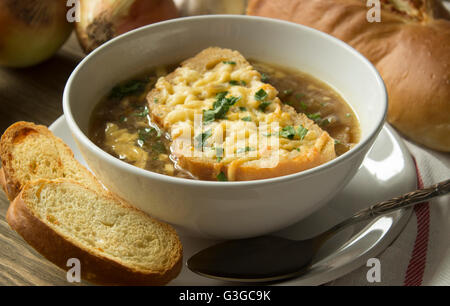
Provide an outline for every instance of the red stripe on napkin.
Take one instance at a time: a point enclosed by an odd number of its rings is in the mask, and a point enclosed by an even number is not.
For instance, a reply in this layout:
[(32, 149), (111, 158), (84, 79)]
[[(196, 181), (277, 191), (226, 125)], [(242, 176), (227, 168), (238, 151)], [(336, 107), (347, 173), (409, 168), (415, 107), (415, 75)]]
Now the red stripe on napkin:
[[(414, 210), (417, 220), (417, 234), (411, 258), (407, 269), (404, 284), (406, 286), (419, 286), (422, 284), (426, 263), (426, 259), (428, 247), (429, 235), (429, 226), (430, 218), (429, 203), (425, 202), (415, 206)], [(418, 182), (418, 188), (423, 188), (423, 181), (418, 169), (416, 161), (414, 160)]]

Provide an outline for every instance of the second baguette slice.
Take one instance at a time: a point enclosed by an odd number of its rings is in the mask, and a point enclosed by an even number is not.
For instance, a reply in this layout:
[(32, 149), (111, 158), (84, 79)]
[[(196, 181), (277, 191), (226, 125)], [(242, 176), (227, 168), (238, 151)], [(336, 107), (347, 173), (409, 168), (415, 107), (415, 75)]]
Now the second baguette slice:
[(26, 183), (34, 180), (43, 179), (54, 179), (67, 178), (81, 183), (95, 190), (105, 190), (95, 176), (75, 159), (72, 151), (62, 140), (55, 136), (47, 127), (29, 122), (17, 122), (9, 127), (4, 133), (1, 138), (0, 145), (0, 158), (2, 162), (2, 167), (0, 177), (0, 182), (5, 191), (9, 200), (12, 201), (19, 193)]
[(76, 258), (80, 260), (82, 278), (96, 283), (110, 285), (164, 285), (177, 276), (181, 269), (182, 259), (182, 247), (174, 228), (158, 221), (104, 193), (94, 191), (78, 183), (66, 179), (56, 180), (47, 180), (41, 179), (27, 184), (10, 206), (7, 213), (7, 220), (11, 227), (16, 231), (33, 247), (48, 259), (66, 271), (68, 258)]

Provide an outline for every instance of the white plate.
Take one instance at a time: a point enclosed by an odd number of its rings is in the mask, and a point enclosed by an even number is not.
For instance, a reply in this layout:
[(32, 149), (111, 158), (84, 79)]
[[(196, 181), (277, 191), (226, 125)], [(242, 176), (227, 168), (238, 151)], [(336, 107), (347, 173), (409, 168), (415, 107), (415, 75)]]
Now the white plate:
[[(416, 180), (415, 167), (410, 154), (397, 134), (393, 129), (386, 125), (383, 129), (373, 147), (356, 175), (341, 193), (322, 209), (295, 225), (278, 232), (277, 235), (297, 239), (302, 239), (310, 237), (323, 231), (350, 216), (355, 212), (376, 203), (416, 189)], [(326, 283), (338, 278), (352, 271), (365, 264), (369, 258), (375, 257), (391, 244), (403, 229), (411, 215), (411, 210), (403, 210), (377, 219), (369, 224), (351, 227), (341, 233), (323, 246), (313, 264), (306, 274), (298, 278), (282, 283), (284, 285), (318, 285)], [(170, 285), (216, 285), (231, 284), (201, 277), (188, 270), (184, 264), (181, 274)], [(50, 126), (50, 130), (68, 144), (74, 152), (75, 156), (81, 163), (85, 163), (62, 116)], [(179, 231), (184, 249), (184, 262), (196, 252), (214, 243), (213, 241), (189, 237)]]

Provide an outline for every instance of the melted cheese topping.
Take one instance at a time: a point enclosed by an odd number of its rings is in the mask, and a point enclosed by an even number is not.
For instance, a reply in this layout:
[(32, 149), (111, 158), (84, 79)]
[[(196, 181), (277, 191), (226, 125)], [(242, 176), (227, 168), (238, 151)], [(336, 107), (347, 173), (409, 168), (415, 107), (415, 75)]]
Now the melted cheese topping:
[[(230, 168), (236, 167), (245, 162), (250, 163), (253, 159), (263, 163), (261, 167), (274, 167), (280, 159), (291, 159), (310, 150), (317, 145), (317, 140), (324, 132), (303, 114), (297, 114), (294, 109), (283, 104), (277, 96), (278, 92), (274, 87), (261, 81), (261, 74), (250, 65), (235, 64), (228, 62), (219, 62), (215, 66), (203, 73), (184, 66), (177, 69), (170, 78), (161, 77), (155, 86), (158, 94), (149, 104), (153, 116), (157, 117), (160, 124), (169, 133), (172, 140), (172, 151), (176, 154), (212, 159), (216, 162), (229, 164)], [(229, 108), (224, 117), (207, 123), (203, 122), (203, 116), (205, 111), (214, 109), (214, 104), (217, 100), (217, 94), (227, 92), (226, 98), (238, 98), (237, 102)], [(308, 129), (303, 136), (280, 137), (280, 132), (286, 127), (291, 127), (295, 130), (302, 128)]]

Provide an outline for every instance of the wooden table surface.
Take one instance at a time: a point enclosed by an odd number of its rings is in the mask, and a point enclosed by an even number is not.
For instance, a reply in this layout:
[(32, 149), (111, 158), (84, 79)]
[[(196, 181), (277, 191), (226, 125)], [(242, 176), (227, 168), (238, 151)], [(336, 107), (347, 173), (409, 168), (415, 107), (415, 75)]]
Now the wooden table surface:
[[(24, 69), (10, 69), (0, 68), (0, 135), (10, 125), (17, 121), (29, 121), (45, 125), (49, 125), (62, 115), (62, 97), (65, 84), (72, 71), (84, 56), (74, 35), (72, 36), (63, 47), (53, 58), (35, 67)], [(70, 285), (66, 280), (66, 273), (48, 261), (26, 244), (22, 238), (10, 228), (6, 221), (5, 217), (9, 202), (2, 191), (0, 191), (0, 286), (5, 285)]]

